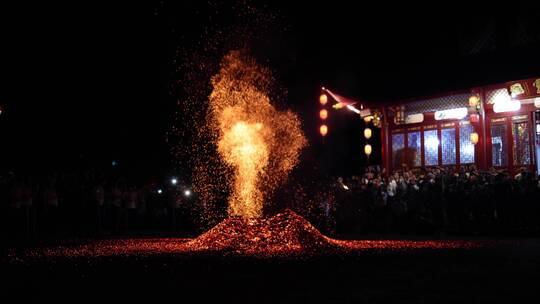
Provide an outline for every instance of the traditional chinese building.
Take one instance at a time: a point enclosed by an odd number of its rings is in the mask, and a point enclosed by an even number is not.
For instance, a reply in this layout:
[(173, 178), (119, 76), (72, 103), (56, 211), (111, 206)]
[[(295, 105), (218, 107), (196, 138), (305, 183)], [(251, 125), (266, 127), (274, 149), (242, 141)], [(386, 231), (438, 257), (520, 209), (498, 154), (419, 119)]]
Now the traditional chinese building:
[(540, 78), (515, 81), (482, 87), (426, 98), (400, 101), (380, 107), (383, 119), (382, 125), (383, 165), (389, 173), (405, 164), (411, 167), (438, 166), (458, 166), (474, 164), (483, 171), (490, 168), (507, 169), (514, 172), (523, 167), (539, 172), (538, 161), (540, 149)]
[[(400, 168), (405, 164), (410, 168), (418, 167), (475, 165), (479, 170), (487, 170), (492, 167), (516, 172), (521, 168), (526, 168), (535, 172), (540, 172), (538, 161), (540, 157), (540, 78), (533, 78), (480, 87), (424, 98), (397, 101), (390, 103), (361, 103), (335, 94), (323, 87), (324, 102), (322, 105), (326, 104), (326, 93), (338, 103), (331, 107), (335, 109), (347, 108), (363, 117), (367, 124), (367, 128), (376, 127), (381, 128), (382, 158), (382, 165), (388, 173)], [(365, 153), (369, 155), (371, 151), (371, 145), (366, 141)], [(321, 132), (324, 137), (327, 132), (326, 124)], [(323, 109), (324, 114), (323, 123), (327, 115), (327, 111)], [(367, 140), (371, 135), (371, 129), (368, 133)]]

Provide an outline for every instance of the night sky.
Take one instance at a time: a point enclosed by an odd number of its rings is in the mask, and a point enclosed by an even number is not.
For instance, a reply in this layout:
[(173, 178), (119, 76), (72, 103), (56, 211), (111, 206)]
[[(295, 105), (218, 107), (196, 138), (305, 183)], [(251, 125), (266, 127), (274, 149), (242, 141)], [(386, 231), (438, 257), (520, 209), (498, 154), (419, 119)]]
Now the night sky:
[[(175, 82), (176, 49), (192, 47), (209, 24), (215, 27), (234, 24), (236, 16), (227, 2), (173, 1), (151, 1), (144, 5), (83, 2), (70, 4), (0, 5), (2, 43), (0, 105), (5, 109), (0, 117), (1, 170), (69, 168), (91, 164), (108, 165), (113, 160), (142, 174), (154, 175), (171, 171), (165, 136), (175, 111), (176, 97), (169, 94), (171, 84)], [(346, 2), (332, 1), (323, 5), (268, 1), (267, 4), (248, 2), (278, 17), (275, 33), (268, 36), (264, 49), (269, 63), (288, 92), (291, 107), (298, 112), (304, 123), (304, 128), (315, 150), (320, 148), (317, 135), (317, 100), (320, 85), (324, 85), (343, 95), (363, 100), (383, 101), (448, 92), (473, 86), (540, 76), (540, 14), (526, 8), (512, 13), (436, 7), (430, 13), (414, 9), (388, 8), (388, 4), (362, 9)], [(357, 117), (340, 113), (331, 117), (329, 142), (324, 153), (338, 155), (342, 164), (351, 161), (356, 169), (362, 164), (361, 149), (361, 123)], [(224, 8), (218, 18), (208, 19), (215, 7)], [(355, 173), (336, 162), (337, 172)]]

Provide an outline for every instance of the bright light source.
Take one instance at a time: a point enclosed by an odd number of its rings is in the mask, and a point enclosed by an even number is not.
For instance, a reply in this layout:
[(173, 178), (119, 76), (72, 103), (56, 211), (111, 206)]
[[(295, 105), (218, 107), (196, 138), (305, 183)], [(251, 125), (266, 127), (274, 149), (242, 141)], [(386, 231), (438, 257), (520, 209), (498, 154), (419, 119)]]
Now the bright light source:
[(342, 183), (342, 187), (346, 190), (349, 190), (349, 187), (347, 185), (343, 184)]
[(439, 142), (438, 138), (432, 137), (428, 137), (425, 142), (426, 147), (430, 150), (434, 150), (438, 149), (439, 143)]
[(478, 143), (479, 137), (478, 133), (476, 132), (472, 132), (470, 135), (470, 140), (473, 145), (476, 145)]
[(475, 107), (475, 108), (479, 105), (480, 99), (478, 96), (479, 95), (474, 94), (469, 97), (469, 106), (471, 107)]
[(458, 119), (459, 120), (464, 118), (468, 113), (468, 111), (466, 107), (461, 107), (463, 108), (457, 108), (439, 111), (435, 111), (435, 120)]
[(325, 105), (327, 103), (328, 99), (326, 94), (321, 94), (319, 98), (319, 101), (321, 105)]
[(475, 150), (474, 145), (465, 145), (462, 150), (465, 155), (474, 155), (474, 148)]
[(113, 167), (118, 165), (117, 161), (112, 161), (111, 165), (113, 166)]
[(324, 120), (328, 118), (328, 111), (324, 109), (321, 110), (319, 115), (322, 120)]
[(493, 101), (494, 104), (500, 103), (504, 103), (512, 101), (511, 100), (511, 96), (509, 94), (505, 93), (501, 93), (501, 94), (496, 95)]
[(158, 189), (157, 192), (158, 194), (162, 194), (163, 193), (162, 189)]
[(494, 101), (493, 111), (496, 113), (507, 112), (511, 112), (519, 110), (521, 107), (521, 103), (517, 100), (512, 99), (509, 94), (498, 94)]
[(178, 181), (177, 182), (177, 178), (172, 178), (171, 180), (171, 184), (174, 185), (176, 185)]
[(322, 136), (326, 136), (326, 135), (328, 132), (328, 127), (325, 125), (321, 125), (320, 128), (320, 133)]
[(535, 98), (534, 100), (534, 104), (536, 108), (540, 108), (540, 98)]
[(364, 135), (366, 139), (370, 139), (372, 135), (372, 130), (369, 128), (365, 128), (364, 131)]
[(364, 151), (367, 156), (369, 156), (372, 152), (372, 146), (370, 144), (366, 144), (364, 147)]
[(185, 196), (190, 196), (192, 194), (190, 190), (185, 190), (184, 193)]
[(356, 109), (355, 107), (351, 105), (347, 105), (346, 107), (350, 110), (358, 114), (360, 114), (360, 110)]

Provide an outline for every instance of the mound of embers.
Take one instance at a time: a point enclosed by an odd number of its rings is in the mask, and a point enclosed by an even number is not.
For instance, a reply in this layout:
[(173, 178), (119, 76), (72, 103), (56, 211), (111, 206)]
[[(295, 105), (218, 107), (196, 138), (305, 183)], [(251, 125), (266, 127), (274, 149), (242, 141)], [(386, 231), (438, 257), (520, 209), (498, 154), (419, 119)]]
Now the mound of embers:
[(310, 223), (302, 217), (288, 209), (273, 216), (251, 219), (236, 217), (229, 217), (205, 233), (185, 244), (189, 248), (194, 251), (214, 253), (240, 255), (271, 256), (289, 256), (298, 254), (311, 255), (339, 250), (341, 246), (334, 240), (323, 235)]
[[(301, 258), (342, 254), (381, 253), (396, 252), (401, 253), (420, 250), (441, 250), (458, 249), (465, 250), (493, 246), (492, 241), (443, 240), (342, 240), (332, 239), (323, 235), (304, 218), (289, 210), (272, 216), (254, 219), (249, 219), (238, 217), (231, 217), (226, 219), (213, 228), (194, 239), (176, 238), (140, 238), (93, 240), (71, 244), (30, 248), (25, 250), (8, 250), (7, 260), (14, 263), (53, 258), (67, 259), (74, 258), (127, 257), (176, 256), (188, 256), (207, 255), (221, 257), (228, 257), (232, 256), (266, 258)], [(501, 246), (501, 241), (496, 243)]]

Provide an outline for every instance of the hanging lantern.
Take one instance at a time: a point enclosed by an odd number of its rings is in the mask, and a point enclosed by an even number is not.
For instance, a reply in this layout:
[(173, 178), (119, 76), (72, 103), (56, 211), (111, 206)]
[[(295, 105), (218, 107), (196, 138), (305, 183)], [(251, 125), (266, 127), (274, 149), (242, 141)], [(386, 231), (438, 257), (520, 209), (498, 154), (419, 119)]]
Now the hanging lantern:
[(324, 109), (322, 109), (319, 114), (320, 118), (320, 119), (325, 120), (327, 119), (328, 115), (328, 111)]
[(370, 139), (372, 135), (372, 130), (370, 128), (366, 128), (365, 130), (364, 128), (364, 135), (366, 139)]
[(328, 101), (327, 95), (325, 94), (321, 94), (319, 100), (321, 105), (325, 105)]
[(470, 135), (470, 140), (473, 145), (476, 145), (478, 143), (479, 137), (478, 133), (476, 132), (472, 132)]
[(479, 104), (480, 98), (475, 94), (476, 95), (471, 95), (469, 98), (469, 106), (472, 107), (476, 108)]
[(366, 144), (364, 147), (364, 151), (367, 156), (369, 156), (372, 152), (372, 146), (370, 144)]
[(326, 136), (326, 135), (328, 132), (328, 127), (325, 125), (321, 125), (320, 128), (320, 133), (322, 136)]

